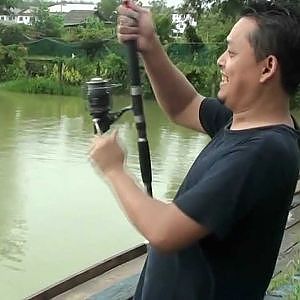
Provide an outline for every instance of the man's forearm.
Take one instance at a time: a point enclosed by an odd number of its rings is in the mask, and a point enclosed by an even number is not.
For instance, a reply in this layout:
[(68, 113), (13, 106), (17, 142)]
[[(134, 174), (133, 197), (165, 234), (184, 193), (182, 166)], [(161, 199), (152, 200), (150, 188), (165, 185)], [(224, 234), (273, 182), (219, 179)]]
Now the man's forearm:
[(164, 213), (167, 213), (168, 205), (165, 203), (152, 198), (148, 195), (139, 187), (131, 176), (124, 170), (119, 170), (111, 174), (106, 177), (116, 194), (128, 217), (138, 230), (153, 246), (159, 238), (159, 233), (163, 227), (162, 222), (167, 218), (164, 218)]

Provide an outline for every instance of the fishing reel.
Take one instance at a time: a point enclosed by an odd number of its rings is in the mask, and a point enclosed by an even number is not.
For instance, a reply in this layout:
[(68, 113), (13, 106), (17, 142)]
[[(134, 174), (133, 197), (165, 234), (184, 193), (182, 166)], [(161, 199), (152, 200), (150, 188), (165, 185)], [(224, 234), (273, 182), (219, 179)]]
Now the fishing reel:
[(94, 134), (101, 134), (109, 130), (111, 124), (112, 124), (122, 116), (124, 112), (132, 109), (131, 105), (116, 112), (111, 112), (112, 106), (111, 92), (113, 88), (120, 86), (120, 84), (112, 84), (107, 80), (97, 77), (96, 77), (86, 82), (87, 92), (87, 96), (88, 108), (94, 124)]

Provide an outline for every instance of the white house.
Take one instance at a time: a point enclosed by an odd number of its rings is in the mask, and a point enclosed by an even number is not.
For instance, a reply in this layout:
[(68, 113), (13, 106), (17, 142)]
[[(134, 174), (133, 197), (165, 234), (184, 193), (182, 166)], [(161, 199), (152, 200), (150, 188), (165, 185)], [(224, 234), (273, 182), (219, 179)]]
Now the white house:
[(11, 23), (15, 23), (15, 16), (10, 15), (2, 13), (1, 15), (0, 13), (0, 23), (4, 23), (8, 24)]
[(187, 14), (188, 15), (176, 14), (172, 14), (172, 23), (175, 24), (175, 29), (173, 29), (173, 33), (176, 34), (183, 34), (184, 31), (187, 25), (188, 24), (189, 24), (194, 27), (196, 27), (197, 23), (193, 18), (191, 15)]
[(14, 9), (10, 11), (10, 13), (0, 15), (0, 21), (1, 23), (10, 24), (16, 24), (14, 23), (20, 24), (31, 25), (34, 17), (33, 16), (33, 10), (30, 8), (22, 10), (18, 9)]
[[(37, 7), (31, 7), (23, 10), (18, 9), (14, 9), (9, 12), (4, 13), (0, 14), (0, 23), (11, 24), (20, 24), (31, 25), (33, 21), (34, 17), (34, 11), (37, 10)], [(92, 3), (70, 3), (62, 2), (48, 7), (50, 13), (56, 14), (57, 13), (61, 13), (65, 15), (72, 11), (84, 11), (82, 12), (91, 11), (95, 11), (98, 4)]]

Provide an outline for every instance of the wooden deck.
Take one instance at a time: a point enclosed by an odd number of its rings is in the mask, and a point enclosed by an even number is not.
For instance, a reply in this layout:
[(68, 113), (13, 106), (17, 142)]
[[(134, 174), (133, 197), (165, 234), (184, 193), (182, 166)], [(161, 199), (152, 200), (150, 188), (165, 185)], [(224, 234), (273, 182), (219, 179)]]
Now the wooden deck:
[(78, 286), (64, 293), (51, 299), (58, 300), (81, 300), (86, 299), (93, 300), (91, 299), (103, 300), (118, 299), (123, 300), (127, 299), (134, 294), (135, 289), (139, 276), (139, 274), (146, 258), (146, 254), (141, 256), (114, 269), (109, 271), (104, 274)]
[[(111, 286), (116, 285), (122, 281), (129, 279), (133, 290), (134, 285), (133, 276), (139, 273), (142, 265), (144, 261), (147, 248), (146, 244), (142, 244), (125, 251), (117, 255), (100, 262), (100, 263), (90, 267), (77, 274), (75, 274), (39, 292), (24, 299), (25, 300), (35, 300), (58, 299), (73, 299), (71, 300), (80, 299), (91, 299), (90, 297), (94, 294), (110, 288)], [(109, 297), (104, 300), (118, 299)], [(123, 286), (130, 288), (124, 282)]]
[[(43, 299), (66, 300), (126, 300), (133, 296), (138, 277), (146, 257), (146, 245), (144, 244), (124, 252), (117, 256), (106, 260), (86, 270), (48, 288), (26, 299), (29, 300), (39, 300)], [(295, 194), (290, 211), (290, 215), (286, 227), (278, 259), (274, 273), (274, 278), (286, 269), (295, 256), (300, 250), (300, 179), (295, 190)], [(277, 296), (267, 295), (264, 300), (279, 300), (283, 298)]]

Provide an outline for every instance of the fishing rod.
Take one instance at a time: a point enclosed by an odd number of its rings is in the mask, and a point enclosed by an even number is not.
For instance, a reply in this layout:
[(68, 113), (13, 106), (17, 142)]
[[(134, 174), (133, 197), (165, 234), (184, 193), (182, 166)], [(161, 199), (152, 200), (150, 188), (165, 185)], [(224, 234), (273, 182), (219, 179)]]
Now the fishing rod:
[[(108, 80), (104, 80), (97, 77), (92, 79), (86, 83), (87, 87), (87, 97), (90, 114), (93, 118), (94, 132), (96, 134), (101, 134), (109, 130), (111, 124), (117, 120), (123, 113), (129, 110), (133, 111), (137, 131), (138, 139), (137, 143), (138, 147), (140, 168), (143, 183), (144, 183), (147, 193), (152, 197), (152, 178), (151, 163), (149, 145), (146, 132), (146, 125), (143, 106), (141, 83), (139, 69), (139, 64), (136, 41), (127, 41), (126, 45), (128, 57), (128, 72), (130, 77), (131, 87), (130, 91), (132, 102), (132, 106), (126, 107), (117, 112), (111, 112), (112, 105), (111, 94), (112, 88), (119, 86), (115, 84), (110, 84)], [(122, 3), (128, 7), (128, 0)]]
[[(142, 95), (142, 91), (139, 68), (139, 60), (137, 50), (137, 44), (136, 40), (131, 40), (126, 42), (127, 51), (128, 55), (128, 63), (129, 73), (131, 84), (131, 88), (132, 108), (134, 116), (137, 131), (138, 135), (138, 141), (139, 159), (141, 172), (143, 181), (149, 195), (152, 196), (152, 186), (151, 184), (152, 180), (151, 163), (149, 145), (147, 138), (146, 129), (146, 124), (144, 114)], [(128, 0), (126, 0), (122, 3), (128, 8), (130, 8)]]

